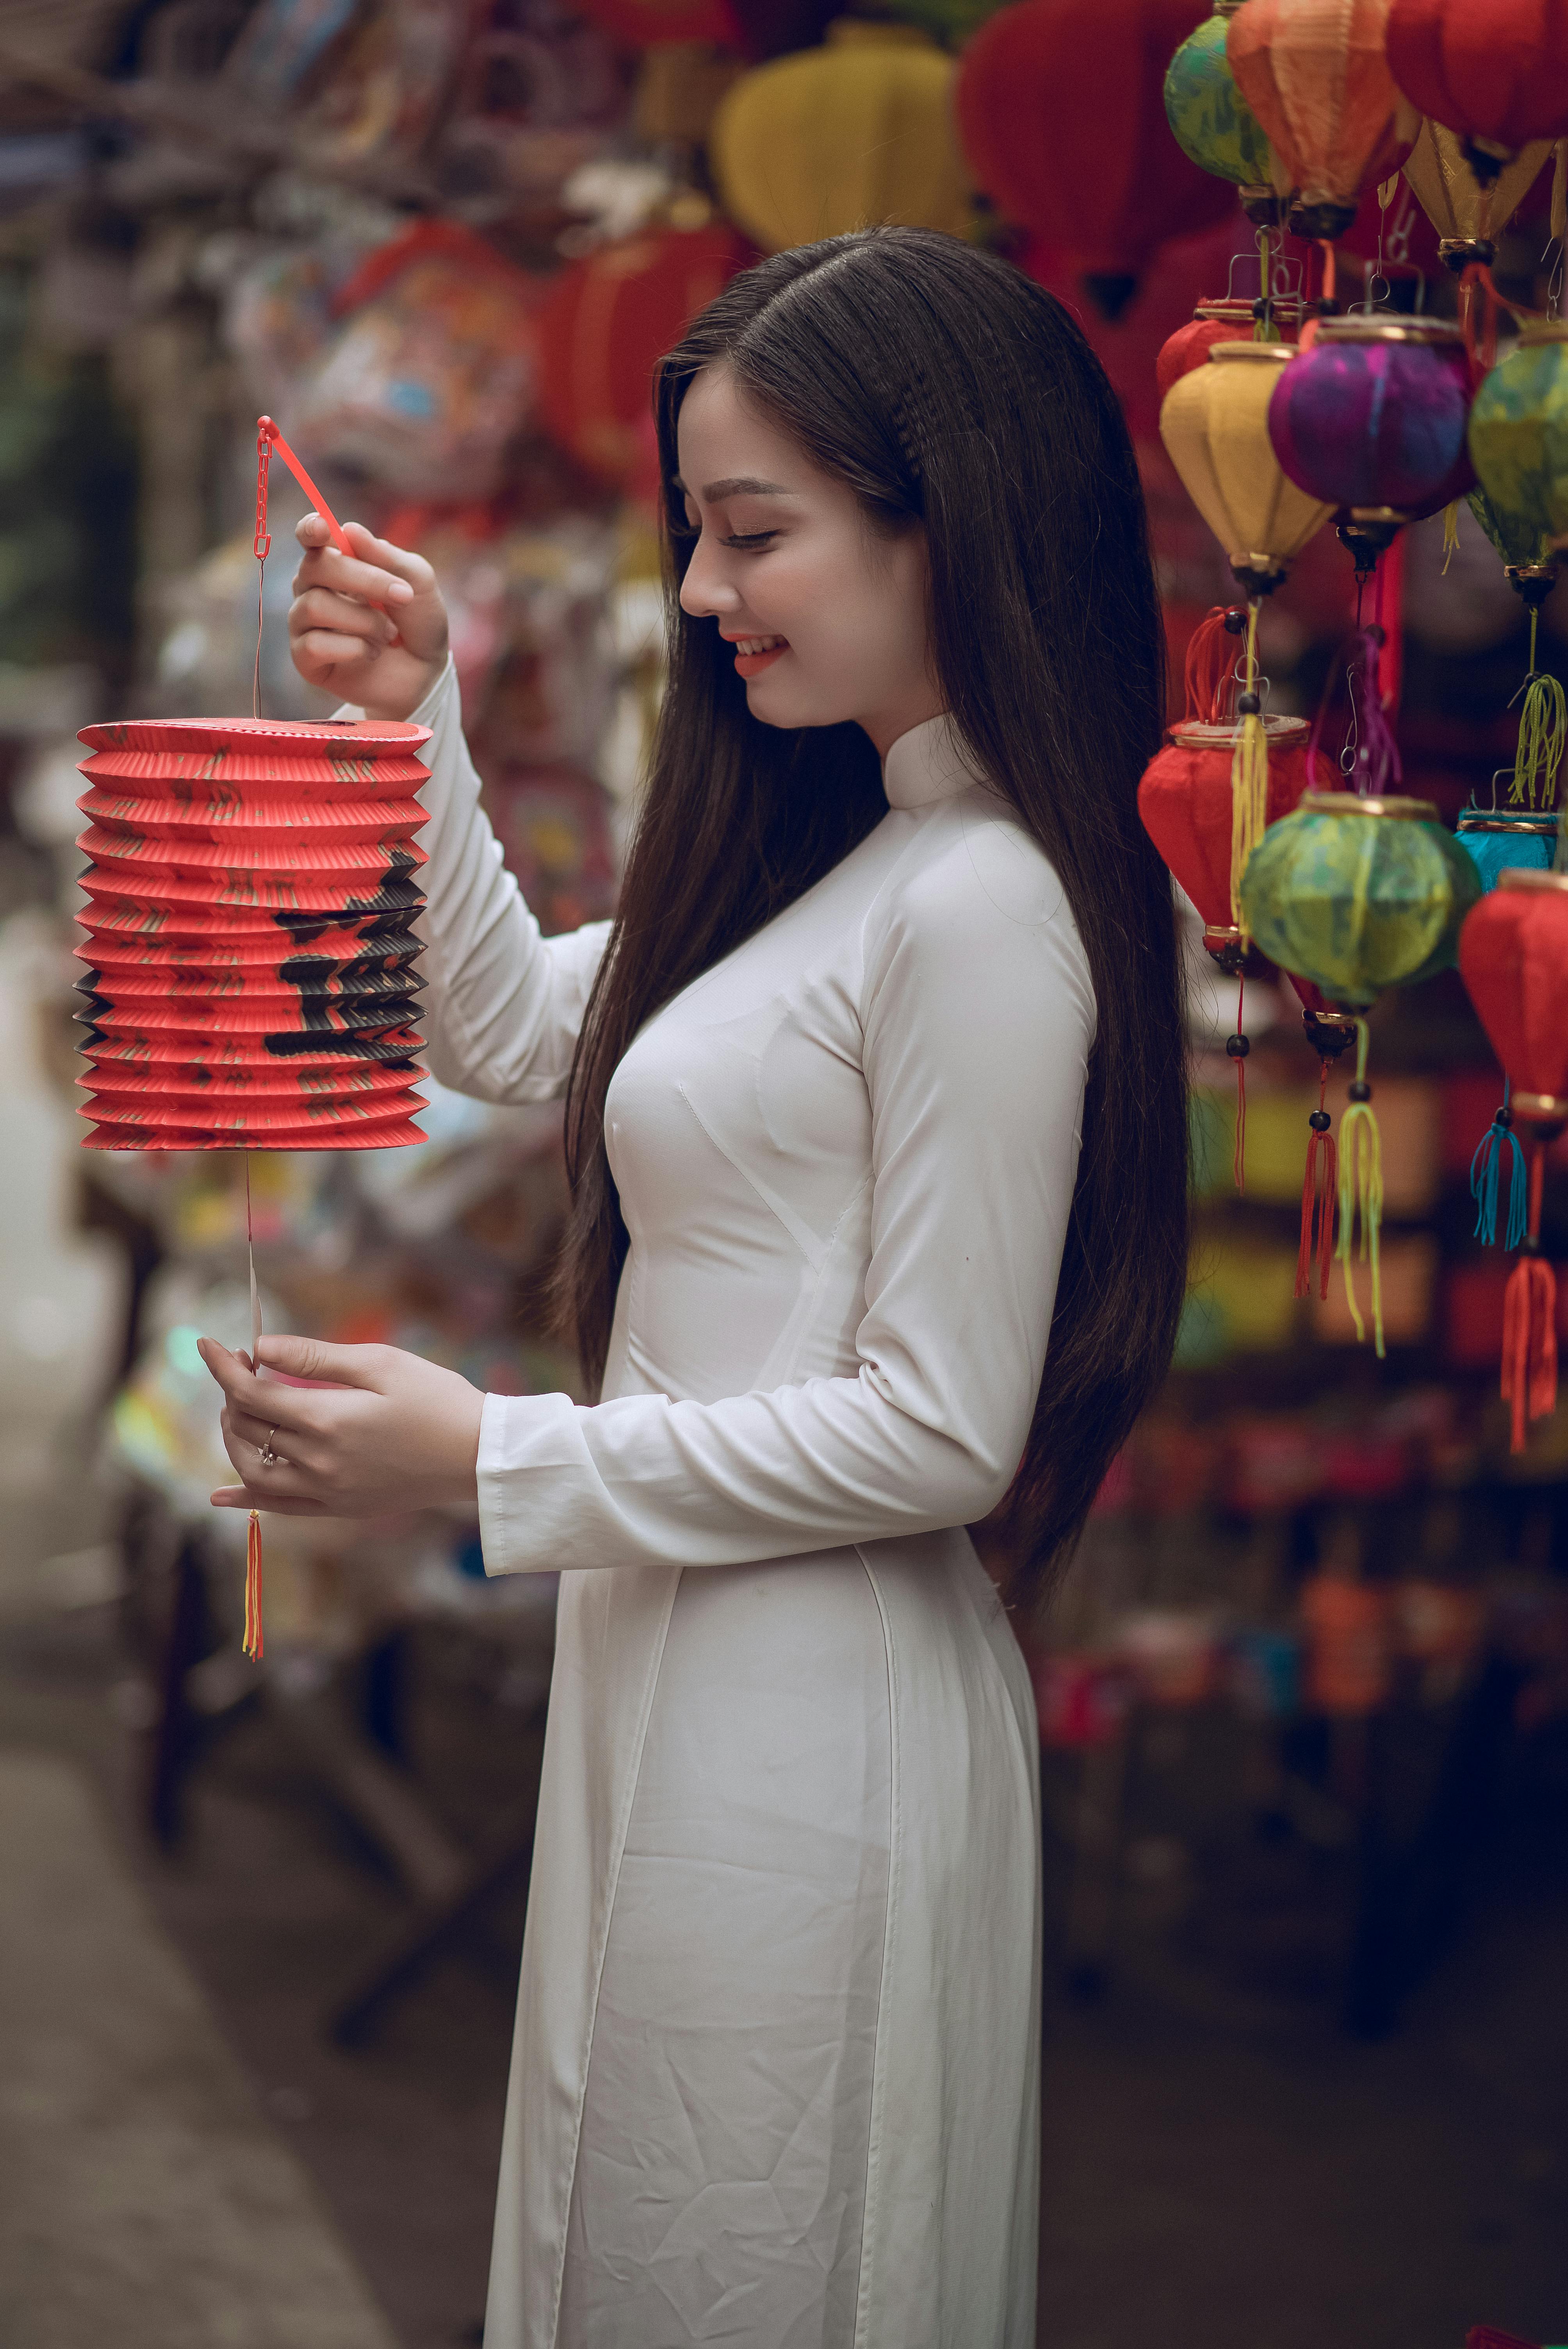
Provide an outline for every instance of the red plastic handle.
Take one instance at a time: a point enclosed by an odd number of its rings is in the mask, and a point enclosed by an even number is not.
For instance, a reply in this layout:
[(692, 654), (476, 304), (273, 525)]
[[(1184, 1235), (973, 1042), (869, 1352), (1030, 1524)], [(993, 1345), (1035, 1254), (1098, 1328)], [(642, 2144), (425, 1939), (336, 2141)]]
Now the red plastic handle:
[(272, 419), (264, 415), (258, 419), (258, 435), (270, 444), (292, 472), (320, 517), (326, 523), (338, 550), (353, 560), (354, 552), (344, 531), (317, 487)]

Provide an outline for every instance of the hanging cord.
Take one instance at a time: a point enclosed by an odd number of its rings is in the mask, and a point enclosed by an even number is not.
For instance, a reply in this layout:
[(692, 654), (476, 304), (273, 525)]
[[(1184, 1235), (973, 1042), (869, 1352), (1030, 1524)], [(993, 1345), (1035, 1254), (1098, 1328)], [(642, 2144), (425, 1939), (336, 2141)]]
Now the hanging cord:
[(1310, 1135), (1304, 1177), (1300, 1239), (1295, 1294), (1298, 1299), (1309, 1296), (1314, 1286), (1314, 1257), (1316, 1260), (1316, 1282), (1320, 1302), (1326, 1300), (1330, 1275), (1338, 1155), (1325, 1100), (1330, 1062), (1326, 1059), (1321, 1063), (1319, 1105), (1309, 1118)]
[[(259, 1513), (253, 1509), (249, 1513), (242, 1652), (249, 1660), (261, 1661), (263, 1651), (262, 1614), (262, 1538)], [(253, 1375), (260, 1377), (261, 1302), (254, 1261), (252, 1208), (250, 1153), (244, 1152), (246, 1229), (251, 1313), (251, 1363)]]
[(1527, 1423), (1553, 1413), (1557, 1397), (1556, 1281), (1553, 1268), (1540, 1256), (1539, 1233), (1545, 1145), (1532, 1139), (1530, 1154), (1528, 1225), (1519, 1261), (1511, 1274), (1505, 1293), (1501, 1395), (1511, 1407), (1511, 1451), (1516, 1454), (1526, 1449)]
[(1496, 363), (1500, 303), (1488, 264), (1472, 262), (1463, 269), (1459, 292), (1459, 309), (1473, 389)]
[(1251, 941), (1241, 903), (1241, 885), (1250, 856), (1262, 839), (1267, 822), (1268, 774), (1267, 740), (1258, 686), (1257, 650), (1259, 600), (1255, 595), (1249, 600), (1243, 654), (1243, 690), (1237, 701), (1239, 723), (1232, 766), (1233, 812), (1232, 860), (1230, 875), (1232, 920), (1240, 932), (1243, 947)]
[(257, 626), (253, 699), (253, 718), (259, 723), (261, 716), (260, 677), (264, 607), (264, 566), (272, 543), (267, 528), (267, 513), (271, 443), (265, 432), (259, 429), (256, 515), (253, 551), (258, 562), (258, 588)]
[(1459, 519), (1459, 500), (1452, 500), (1444, 507), (1444, 526), (1442, 544), (1442, 574), (1446, 576), (1451, 558), (1460, 549)]
[(1250, 1042), (1243, 1031), (1244, 1013), (1244, 975), (1239, 973), (1236, 1031), (1227, 1040), (1227, 1053), (1236, 1066), (1237, 1099), (1234, 1127), (1233, 1177), (1238, 1193), (1245, 1195), (1244, 1167), (1246, 1112), (1245, 1062), (1250, 1050)]
[(1511, 1087), (1505, 1076), (1503, 1102), (1473, 1155), (1470, 1172), (1470, 1191), (1478, 1209), (1473, 1237), (1483, 1245), (1496, 1245), (1501, 1161), (1505, 1147), (1512, 1151), (1504, 1247), (1511, 1251), (1520, 1247), (1527, 1229), (1527, 1184), (1524, 1154), (1514, 1132), (1509, 1101)]
[(1348, 1089), (1349, 1103), (1341, 1119), (1338, 1166), (1339, 1231), (1336, 1251), (1343, 1267), (1346, 1297), (1358, 1343), (1365, 1340), (1366, 1330), (1356, 1293), (1352, 1263), (1357, 1219), (1359, 1215), (1361, 1260), (1369, 1264), (1375, 1351), (1380, 1361), (1385, 1355), (1381, 1298), (1379, 1237), (1383, 1202), (1380, 1130), (1370, 1104), (1372, 1089), (1365, 1077), (1369, 1039), (1366, 1019), (1357, 1016), (1357, 1073)]
[(1536, 670), (1539, 610), (1531, 609), (1529, 669), (1525, 679), (1508, 705), (1523, 696), (1513, 773), (1509, 793), (1510, 803), (1535, 808), (1538, 783), (1542, 810), (1556, 804), (1558, 774), (1568, 739), (1568, 696), (1557, 677)]

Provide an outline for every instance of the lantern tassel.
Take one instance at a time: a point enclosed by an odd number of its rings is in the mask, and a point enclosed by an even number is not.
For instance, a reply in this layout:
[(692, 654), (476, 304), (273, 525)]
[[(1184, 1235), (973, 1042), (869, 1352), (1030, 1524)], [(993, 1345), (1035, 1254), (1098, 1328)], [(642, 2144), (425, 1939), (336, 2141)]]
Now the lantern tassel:
[(1319, 1107), (1309, 1121), (1310, 1132), (1304, 1177), (1300, 1240), (1295, 1294), (1298, 1299), (1309, 1296), (1314, 1286), (1314, 1257), (1316, 1260), (1316, 1282), (1320, 1301), (1326, 1301), (1330, 1274), (1337, 1174), (1337, 1151), (1325, 1102), (1329, 1063), (1325, 1060), (1321, 1068)]
[(1442, 544), (1442, 572), (1445, 576), (1450, 562), (1460, 546), (1459, 523), (1459, 502), (1453, 499), (1444, 507), (1444, 526)]
[[(242, 1651), (247, 1659), (261, 1661), (263, 1651), (262, 1614), (262, 1537), (259, 1514), (253, 1509), (249, 1513)], [(245, 1183), (245, 1208), (251, 1310), (251, 1369), (259, 1379), (261, 1373), (259, 1349), (262, 1328), (260, 1295), (254, 1263), (252, 1211), (250, 1154), (244, 1153)]]
[(1555, 806), (1558, 775), (1568, 738), (1568, 696), (1557, 677), (1535, 671), (1535, 641), (1539, 613), (1531, 612), (1531, 672), (1525, 680), (1513, 774), (1508, 792), (1511, 803), (1535, 808), (1538, 783), (1543, 810)]
[(1506, 1146), (1512, 1151), (1505, 1247), (1511, 1252), (1522, 1245), (1527, 1226), (1527, 1184), (1524, 1154), (1511, 1126), (1505, 1079), (1505, 1099), (1471, 1159), (1470, 1189), (1478, 1209), (1473, 1237), (1483, 1245), (1496, 1245), (1501, 1158)]
[(1246, 945), (1249, 936), (1239, 893), (1245, 868), (1266, 827), (1268, 787), (1267, 738), (1258, 693), (1256, 641), (1259, 606), (1255, 597), (1249, 603), (1243, 661), (1243, 690), (1238, 704), (1240, 721), (1232, 765), (1233, 814), (1231, 883), (1232, 918)]
[(1505, 1293), (1501, 1395), (1511, 1407), (1511, 1452), (1520, 1454), (1526, 1448), (1527, 1424), (1553, 1412), (1557, 1400), (1556, 1280), (1553, 1267), (1539, 1255), (1539, 1228), (1544, 1159), (1543, 1144), (1536, 1141), (1531, 1151), (1528, 1222), (1522, 1257), (1511, 1274)]
[(1346, 1297), (1358, 1343), (1365, 1341), (1366, 1330), (1356, 1292), (1353, 1268), (1356, 1226), (1359, 1216), (1359, 1256), (1370, 1269), (1371, 1308), (1376, 1354), (1380, 1361), (1386, 1357), (1381, 1301), (1379, 1237), (1383, 1206), (1380, 1130), (1370, 1104), (1371, 1089), (1365, 1076), (1369, 1038), (1366, 1019), (1357, 1018), (1357, 1076), (1350, 1088), (1350, 1102), (1341, 1120), (1338, 1166), (1339, 1229), (1337, 1253), (1343, 1267)]
[(1237, 1193), (1245, 1195), (1245, 1152), (1246, 1110), (1245, 1062), (1250, 1049), (1249, 1041), (1243, 1031), (1244, 1006), (1244, 975), (1239, 975), (1236, 1031), (1227, 1042), (1227, 1051), (1236, 1066), (1237, 1099), (1234, 1127), (1233, 1177)]
[(1241, 614), (1222, 605), (1215, 605), (1199, 624), (1189, 643), (1184, 663), (1184, 682), (1187, 719), (1206, 723), (1222, 722), (1228, 716), (1228, 689), (1233, 678), (1236, 663), (1233, 638), (1240, 631)]

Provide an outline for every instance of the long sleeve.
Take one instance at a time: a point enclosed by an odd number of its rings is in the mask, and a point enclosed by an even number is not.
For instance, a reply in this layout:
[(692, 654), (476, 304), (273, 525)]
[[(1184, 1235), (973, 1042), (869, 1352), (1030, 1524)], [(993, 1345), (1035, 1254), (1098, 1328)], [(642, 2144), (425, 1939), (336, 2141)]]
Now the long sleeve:
[(1083, 951), (1052, 868), (1010, 823), (938, 816), (940, 847), (873, 899), (859, 932), (853, 997), (870, 1119), (871, 1216), (856, 1371), (703, 1402), (637, 1393), (584, 1409), (564, 1396), (486, 1399), (479, 1458), (481, 1527), (489, 1571), (675, 1562), (689, 1566), (738, 1564), (968, 1523), (988, 1511), (1008, 1486), (1026, 1443), (1042, 1369), (1076, 1168), (1095, 1004)]
[(456, 671), (449, 657), (447, 668), (412, 718), (433, 732), (422, 754), (429, 767), (429, 780), (419, 793), (428, 819), (419, 836), (430, 860), (420, 874), (428, 908), (416, 926), (422, 941), (420, 1016), (432, 1074), (455, 1091), (496, 1102), (538, 1102), (564, 1092), (583, 1014), (612, 926), (602, 921), (547, 940), (523, 899), (480, 802), (480, 781), (463, 737)]

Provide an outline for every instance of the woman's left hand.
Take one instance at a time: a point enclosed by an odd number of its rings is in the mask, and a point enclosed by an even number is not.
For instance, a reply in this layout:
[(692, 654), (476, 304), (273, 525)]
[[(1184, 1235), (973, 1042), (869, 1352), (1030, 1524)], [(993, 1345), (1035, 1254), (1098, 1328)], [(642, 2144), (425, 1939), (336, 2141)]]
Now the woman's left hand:
[(222, 1421), (225, 1448), (242, 1483), (211, 1495), (216, 1506), (300, 1516), (380, 1516), (418, 1508), (467, 1506), (478, 1514), (477, 1457), (483, 1394), (457, 1373), (406, 1352), (381, 1345), (335, 1346), (294, 1335), (262, 1339), (262, 1366), (292, 1377), (331, 1382), (322, 1387), (297, 1387), (255, 1377), (247, 1358), (204, 1338), (199, 1350), (227, 1399)]

